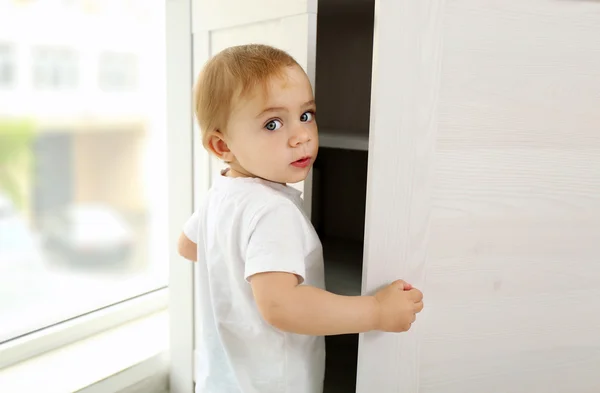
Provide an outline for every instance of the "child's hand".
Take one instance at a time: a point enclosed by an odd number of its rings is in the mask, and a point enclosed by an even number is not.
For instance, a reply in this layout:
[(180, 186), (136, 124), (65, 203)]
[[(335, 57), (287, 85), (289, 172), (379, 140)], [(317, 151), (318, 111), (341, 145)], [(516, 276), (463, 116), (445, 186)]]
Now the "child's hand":
[(416, 318), (416, 314), (422, 310), (423, 306), (423, 295), (419, 290), (401, 280), (397, 280), (375, 294), (375, 298), (378, 303), (378, 323), (377, 330), (388, 332), (404, 332), (409, 330)]

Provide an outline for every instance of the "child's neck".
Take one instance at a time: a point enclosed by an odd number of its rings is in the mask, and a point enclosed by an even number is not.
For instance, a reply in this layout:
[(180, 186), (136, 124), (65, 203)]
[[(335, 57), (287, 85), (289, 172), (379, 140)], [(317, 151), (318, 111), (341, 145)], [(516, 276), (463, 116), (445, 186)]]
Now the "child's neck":
[(274, 182), (268, 179), (267, 179), (247, 173), (242, 172), (230, 167), (229, 167), (227, 168), (221, 172), (222, 176), (233, 178), (257, 178), (274, 183), (276, 183), (280, 184), (284, 186), (288, 185), (285, 183)]
[(254, 177), (243, 173), (239, 172), (234, 169), (230, 167), (229, 167), (222, 172), (223, 175), (227, 177), (235, 178)]

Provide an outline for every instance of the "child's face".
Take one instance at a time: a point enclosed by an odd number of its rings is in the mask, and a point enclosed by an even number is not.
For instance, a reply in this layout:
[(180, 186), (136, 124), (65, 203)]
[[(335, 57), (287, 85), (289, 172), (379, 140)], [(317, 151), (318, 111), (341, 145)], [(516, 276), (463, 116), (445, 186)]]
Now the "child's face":
[(225, 161), (230, 161), (231, 176), (258, 177), (280, 183), (296, 183), (306, 178), (318, 154), (318, 135), (315, 114), (316, 109), (311, 85), (304, 71), (298, 66), (285, 68), (283, 77), (272, 77), (268, 84), (268, 94), (263, 94), (262, 88), (257, 88), (254, 94), (250, 93), (248, 97), (235, 102), (223, 138), (230, 155)]

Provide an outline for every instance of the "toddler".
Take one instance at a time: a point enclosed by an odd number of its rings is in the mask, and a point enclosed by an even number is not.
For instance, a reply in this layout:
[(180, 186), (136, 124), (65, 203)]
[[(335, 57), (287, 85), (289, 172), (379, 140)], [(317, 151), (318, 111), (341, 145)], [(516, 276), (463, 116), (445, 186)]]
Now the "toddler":
[(318, 154), (318, 138), (315, 101), (308, 77), (294, 59), (284, 51), (266, 45), (243, 45), (226, 49), (209, 60), (200, 74), (195, 89), (194, 102), (204, 147), (228, 166), (214, 182), (201, 206), (186, 223), (179, 242), (179, 253), (189, 260), (198, 261), (197, 276), (199, 314), (196, 319), (201, 333), (197, 338), (196, 373), (196, 393), (322, 393), (325, 362), (324, 336), (373, 331), (402, 332), (408, 330), (423, 306), (421, 292), (398, 279), (372, 296), (341, 296), (324, 290), (324, 269), (321, 243), (308, 217), (304, 214), (299, 191), (287, 185), (305, 180)]

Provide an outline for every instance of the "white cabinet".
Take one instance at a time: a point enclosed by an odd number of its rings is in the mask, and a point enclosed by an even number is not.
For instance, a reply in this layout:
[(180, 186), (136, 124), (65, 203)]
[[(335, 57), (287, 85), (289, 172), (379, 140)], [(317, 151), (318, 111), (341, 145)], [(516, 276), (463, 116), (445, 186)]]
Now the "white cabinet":
[(600, 133), (600, 2), (545, 0), (378, 1), (372, 109), (371, 113), (364, 290), (371, 291), (394, 277), (405, 277), (425, 292), (425, 309), (411, 333), (399, 335), (367, 334), (362, 338), (359, 358), (358, 391), (362, 393), (592, 393), (600, 390)]
[[(194, 74), (207, 58), (227, 46), (253, 42), (272, 44), (290, 52), (306, 70), (315, 88), (321, 149), (310, 179), (300, 185), (310, 214), (324, 245), (327, 286), (334, 292), (346, 294), (369, 293), (397, 278), (404, 278), (425, 292), (425, 307), (413, 329), (405, 334), (367, 333), (343, 336), (327, 338), (328, 361), (325, 393), (591, 393), (600, 392), (600, 88), (600, 2), (585, 0), (418, 0), (318, 0), (271, 1), (194, 0)], [(220, 167), (214, 160), (210, 169), (214, 174)]]

